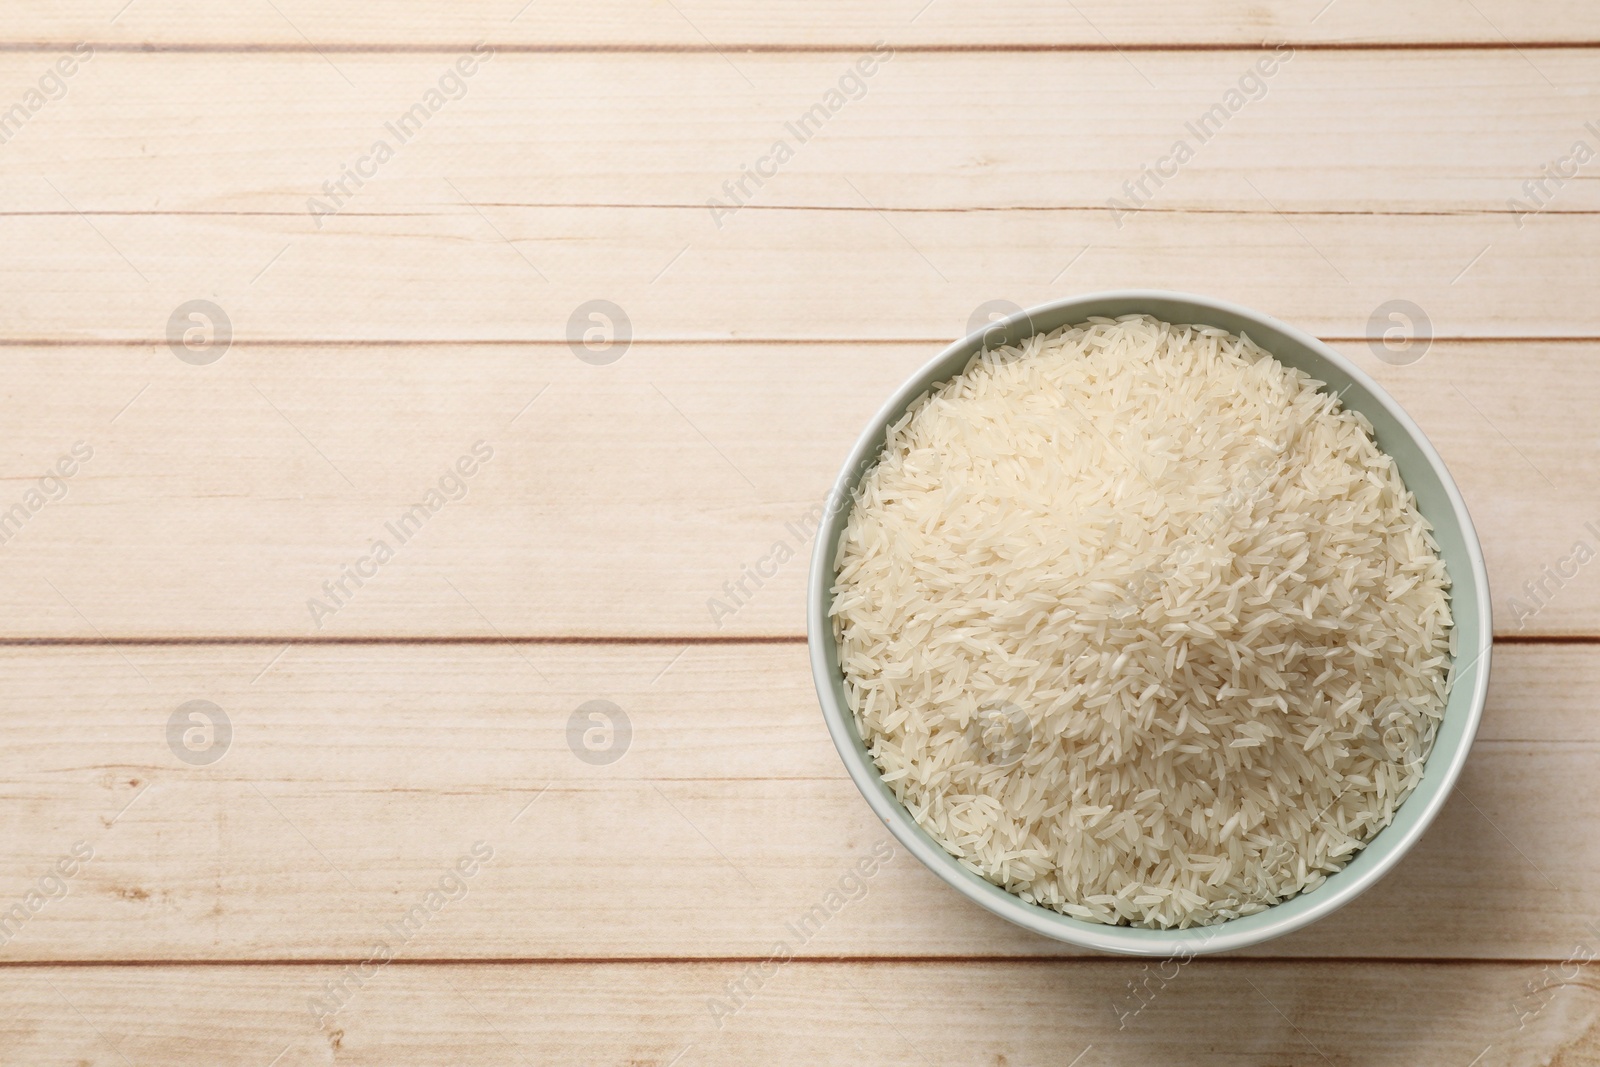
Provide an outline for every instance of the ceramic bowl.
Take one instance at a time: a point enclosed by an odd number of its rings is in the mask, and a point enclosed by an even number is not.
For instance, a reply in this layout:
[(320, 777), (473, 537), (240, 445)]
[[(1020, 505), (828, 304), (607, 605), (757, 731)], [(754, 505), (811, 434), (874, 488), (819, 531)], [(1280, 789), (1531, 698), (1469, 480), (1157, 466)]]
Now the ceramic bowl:
[[(1492, 639), (1489, 590), (1480, 545), (1460, 493), (1442, 461), (1416, 424), (1382, 388), (1348, 359), (1308, 334), (1257, 312), (1219, 300), (1174, 292), (1127, 290), (1074, 297), (1019, 312), (953, 344), (906, 382), (864, 429), (834, 486), (815, 542), (808, 587), (809, 651), (816, 687), (828, 728), (848, 771), (870, 806), (905, 848), (954, 889), (983, 908), (1036, 933), (1093, 950), (1157, 957), (1227, 951), (1254, 945), (1308, 925), (1349, 902), (1380, 879), (1417, 842), (1446, 801), (1467, 757), (1485, 703)], [(967, 870), (916, 824), (884, 782), (862, 742), (847, 703), (829, 611), (837, 548), (857, 481), (877, 461), (888, 427), (929, 387), (961, 372), (976, 352), (1095, 318), (1138, 313), (1181, 324), (1201, 324), (1248, 336), (1283, 363), (1306, 372), (1371, 421), (1378, 446), (1393, 457), (1422, 514), (1430, 521), (1451, 579), (1456, 652), (1452, 690), (1421, 781), (1387, 825), (1347, 865), (1317, 888), (1252, 915), (1188, 930), (1166, 930), (1085, 922), (1027, 902)]]

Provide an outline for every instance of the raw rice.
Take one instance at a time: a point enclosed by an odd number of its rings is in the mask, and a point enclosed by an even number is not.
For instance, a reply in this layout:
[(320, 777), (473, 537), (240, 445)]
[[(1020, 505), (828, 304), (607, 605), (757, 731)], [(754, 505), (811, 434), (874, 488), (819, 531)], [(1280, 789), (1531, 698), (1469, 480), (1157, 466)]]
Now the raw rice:
[(859, 485), (839, 548), (832, 610), (849, 704), (882, 777), (919, 823), (965, 866), (1024, 899), (1086, 920), (1167, 928), (1211, 923), (1255, 912), (1321, 884), (1382, 828), (1418, 781), (1447, 697), (1451, 625), (1447, 576), (1427, 523), (1365, 418), (1243, 337), (1131, 315), (1097, 320), (976, 356), (962, 374), (932, 389), (889, 429), (884, 452)]

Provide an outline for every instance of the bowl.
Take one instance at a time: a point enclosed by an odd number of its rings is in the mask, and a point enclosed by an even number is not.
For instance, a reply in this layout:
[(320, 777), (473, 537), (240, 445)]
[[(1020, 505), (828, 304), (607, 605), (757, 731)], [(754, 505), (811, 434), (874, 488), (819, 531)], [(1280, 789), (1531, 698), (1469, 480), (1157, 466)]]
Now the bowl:
[[(1241, 949), (1304, 927), (1343, 906), (1383, 877), (1420, 838), (1446, 801), (1467, 757), (1485, 704), (1492, 638), (1490, 594), (1480, 545), (1464, 502), (1444, 463), (1413, 420), (1366, 373), (1316, 338), (1258, 312), (1210, 297), (1150, 290), (1120, 290), (1073, 297), (1019, 312), (951, 345), (904, 384), (871, 421), (855, 445), (830, 494), (814, 545), (807, 594), (809, 651), (814, 680), (827, 726), (847, 770), (869, 805), (902, 845), (941, 879), (979, 906), (1035, 933), (1092, 950), (1152, 957), (1180, 956)], [(830, 616), (836, 554), (857, 482), (878, 460), (888, 429), (924, 391), (964, 370), (974, 353), (1091, 319), (1142, 313), (1177, 324), (1200, 324), (1246, 335), (1284, 364), (1308, 373), (1373, 423), (1377, 445), (1395, 461), (1422, 514), (1430, 521), (1451, 580), (1456, 652), (1452, 689), (1420, 782), (1387, 825), (1347, 865), (1316, 888), (1248, 916), (1181, 930), (1107, 925), (1080, 920), (1025, 901), (966, 869), (916, 823), (883, 781), (859, 734), (846, 698)]]

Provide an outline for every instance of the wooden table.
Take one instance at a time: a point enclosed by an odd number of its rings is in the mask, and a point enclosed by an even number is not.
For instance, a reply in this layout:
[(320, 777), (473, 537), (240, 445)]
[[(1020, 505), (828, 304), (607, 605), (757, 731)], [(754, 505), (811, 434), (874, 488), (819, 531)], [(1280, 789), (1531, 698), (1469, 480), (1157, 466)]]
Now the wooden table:
[[(619, 0), (319, 5), (303, 0), (10, 0), (0, 30), (0, 337), (5, 365), (0, 624), (0, 1064), (1011, 1064), (1596, 1064), (1600, 1054), (1600, 871), (1599, 566), (1600, 214), (1600, 129), (1600, 10), (1579, 0), (1149, 0), (891, 0)], [(807, 519), (860, 427), (897, 383), (999, 300), (1021, 304), (1122, 285), (1201, 290), (1275, 313), (1334, 342), (1408, 406), (1453, 468), (1479, 524), (1494, 584), (1498, 643), (1490, 705), (1462, 786), (1422, 844), (1385, 883), (1328, 921), (1245, 954), (1162, 966), (1085, 954), (1022, 933), (969, 906), (896, 848), (843, 774), (816, 710), (802, 640)]]

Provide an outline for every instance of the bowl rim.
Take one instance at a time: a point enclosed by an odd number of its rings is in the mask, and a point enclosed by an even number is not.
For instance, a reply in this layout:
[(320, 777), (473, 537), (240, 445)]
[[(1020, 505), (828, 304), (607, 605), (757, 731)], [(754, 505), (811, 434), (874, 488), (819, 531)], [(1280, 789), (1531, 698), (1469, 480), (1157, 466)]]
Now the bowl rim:
[[(1088, 949), (1135, 956), (1183, 956), (1234, 950), (1258, 944), (1309, 925), (1348, 903), (1385, 876), (1427, 830), (1451, 794), (1473, 744), (1486, 701), (1493, 640), (1492, 602), (1481, 544), (1457, 484), (1430, 441), (1408, 413), (1365, 371), (1321, 340), (1268, 315), (1225, 300), (1186, 292), (1154, 289), (1099, 290), (1026, 308), (955, 341), (911, 375), (878, 410), (856, 441), (829, 492), (812, 548), (807, 587), (807, 642), (814, 683), (831, 738), (854, 783), (876, 815), (904, 847), (939, 878), (985, 910), (1040, 935)], [(1480, 630), (1476, 649), (1457, 648), (1452, 669), (1469, 653), (1476, 653), (1455, 678), (1475, 667), (1461, 740), (1438, 771), (1438, 787), (1426, 798), (1413, 793), (1400, 807), (1422, 800), (1414, 821), (1376, 858), (1338, 886), (1326, 884), (1251, 916), (1202, 927), (1164, 930), (1086, 922), (1027, 902), (964, 867), (917, 824), (888, 788), (856, 732), (853, 714), (833, 695), (834, 673), (827, 659), (834, 639), (829, 615), (835, 546), (849, 512), (853, 485), (882, 449), (889, 423), (919, 395), (952, 374), (938, 375), (943, 364), (998, 331), (1010, 344), (1037, 333), (1032, 321), (1081, 307), (1079, 322), (1099, 316), (1095, 306), (1111, 303), (1185, 303), (1251, 322), (1289, 338), (1335, 366), (1366, 391), (1393, 418), (1437, 476), (1464, 543), (1469, 575), (1451, 574), (1452, 587), (1470, 577), (1475, 595)], [(1310, 901), (1272, 921), (1265, 918), (1292, 901)], [(1261, 919), (1246, 929), (1231, 929), (1246, 919)]]

